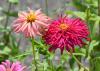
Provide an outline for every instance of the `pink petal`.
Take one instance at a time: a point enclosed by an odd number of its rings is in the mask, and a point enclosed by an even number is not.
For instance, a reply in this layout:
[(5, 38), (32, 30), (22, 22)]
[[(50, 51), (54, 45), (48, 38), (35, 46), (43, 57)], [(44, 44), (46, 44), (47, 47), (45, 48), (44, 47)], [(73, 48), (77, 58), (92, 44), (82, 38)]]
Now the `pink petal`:
[(13, 71), (14, 67), (15, 69), (16, 64), (14, 62), (11, 67), (11, 70)]
[(27, 13), (25, 12), (20, 12), (19, 11), (18, 16), (21, 17), (25, 18), (27, 15)]
[(42, 14), (41, 9), (39, 9), (35, 11), (35, 14), (38, 15)]
[(9, 62), (11, 61), (7, 60), (6, 59), (7, 67), (10, 68), (11, 63)]
[(19, 18), (13, 22), (13, 24), (20, 23), (22, 23), (26, 21), (26, 18)]
[(36, 20), (35, 22), (40, 25), (44, 27), (47, 27), (48, 26), (47, 23), (44, 23), (40, 21)]
[(5, 67), (2, 65), (0, 65), (0, 71), (6, 71)]
[(36, 34), (41, 35), (38, 29), (38, 27), (37, 23), (32, 23), (32, 25), (33, 29)]

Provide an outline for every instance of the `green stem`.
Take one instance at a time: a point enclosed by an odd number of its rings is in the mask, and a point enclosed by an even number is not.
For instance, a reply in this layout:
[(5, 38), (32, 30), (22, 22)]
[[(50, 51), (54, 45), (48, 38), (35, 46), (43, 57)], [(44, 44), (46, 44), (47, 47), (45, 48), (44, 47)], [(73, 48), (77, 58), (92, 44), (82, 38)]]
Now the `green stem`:
[(89, 71), (88, 68), (87, 68), (76, 58), (77, 57), (72, 54), (72, 56), (78, 64), (82, 67), (87, 71)]
[(100, 0), (98, 0), (98, 16), (100, 16)]
[[(98, 16), (100, 16), (100, 0), (98, 0)], [(100, 21), (99, 23), (99, 37), (100, 35)], [(100, 41), (100, 38), (99, 39)]]
[(85, 54), (83, 53), (73, 53), (73, 55), (81, 56), (85, 56)]
[[(9, 16), (8, 14), (6, 17), (5, 25), (4, 28), (6, 29), (8, 24)], [(9, 3), (8, 9), (7, 13), (9, 13), (11, 9), (11, 5), (13, 4)]]
[(53, 60), (50, 60), (51, 68), (52, 66), (52, 71), (55, 71), (54, 68), (52, 61)]
[(79, 65), (85, 69), (85, 71), (89, 71), (87, 67), (86, 67), (78, 60), (74, 54), (74, 53), (67, 52), (68, 55), (72, 56)]
[(48, 0), (45, 0), (45, 9), (47, 16), (48, 14)]
[[(86, 20), (88, 27), (88, 28), (90, 31), (89, 38), (93, 38), (91, 36), (91, 31), (89, 22), (90, 16), (90, 8), (87, 8), (86, 13)], [(91, 42), (89, 40), (89, 43), (86, 48), (86, 57), (90, 56), (89, 55), (89, 47)]]
[(33, 54), (34, 58), (33, 63), (34, 63), (36, 68), (35, 71), (38, 71), (36, 59), (35, 54), (35, 50), (34, 41), (36, 40), (32, 39), (31, 38), (32, 46)]
[[(5, 32), (4, 31), (3, 37), (5, 45), (9, 46), (8, 45), (10, 32), (8, 32), (8, 34)], [(8, 22), (9, 18), (9, 14), (8, 16), (7, 14), (5, 22), (4, 29), (7, 29)], [(9, 13), (11, 9), (11, 5), (12, 5), (10, 2), (8, 8), (7, 13)]]

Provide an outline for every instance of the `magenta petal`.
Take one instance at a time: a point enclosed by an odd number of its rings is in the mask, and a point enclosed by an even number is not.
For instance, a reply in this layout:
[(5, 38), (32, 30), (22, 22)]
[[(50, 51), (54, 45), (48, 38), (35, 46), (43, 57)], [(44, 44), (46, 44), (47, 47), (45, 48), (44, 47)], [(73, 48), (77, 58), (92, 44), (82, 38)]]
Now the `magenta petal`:
[(83, 47), (81, 46), (83, 46), (85, 42), (83, 42), (83, 38), (84, 39), (88, 40), (85, 38), (88, 38), (89, 32), (88, 28), (85, 22), (82, 20), (78, 18), (73, 19), (75, 18), (69, 18), (65, 16), (66, 17), (60, 17), (56, 20), (55, 20), (50, 24), (49, 29), (48, 29), (43, 37), (44, 37), (45, 42), (51, 46), (49, 49), (51, 51), (55, 50), (56, 48), (60, 48), (60, 49), (62, 53), (65, 47), (67, 51), (73, 51), (74, 53), (74, 47), (77, 46)]

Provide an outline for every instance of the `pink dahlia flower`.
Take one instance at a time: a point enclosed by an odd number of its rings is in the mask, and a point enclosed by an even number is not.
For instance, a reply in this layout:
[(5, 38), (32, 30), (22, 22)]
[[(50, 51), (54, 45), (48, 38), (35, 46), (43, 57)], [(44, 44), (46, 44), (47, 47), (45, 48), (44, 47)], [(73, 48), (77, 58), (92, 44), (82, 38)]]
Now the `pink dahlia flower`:
[(46, 28), (47, 28), (48, 24), (48, 23), (50, 20), (50, 18), (41, 12), (41, 9), (39, 9), (35, 11), (34, 11), (30, 9), (26, 12), (20, 12), (18, 13), (18, 17), (13, 23), (13, 27), (14, 31), (19, 33), (19, 32), (23, 33), (26, 37), (35, 37), (37, 35), (41, 35)]
[(21, 63), (20, 65), (20, 62), (11, 63), (9, 60), (4, 61), (6, 62), (2, 62), (2, 64), (0, 64), (0, 71), (24, 71), (22, 70), (26, 67), (22, 67)]
[(67, 51), (71, 51), (70, 50), (74, 51), (74, 47), (77, 45), (81, 47), (82, 47), (83, 43), (84, 45), (85, 43), (83, 40), (88, 38), (89, 33), (88, 28), (85, 22), (82, 20), (78, 18), (73, 18), (63, 17), (58, 18), (60, 19), (55, 20), (50, 24), (49, 29), (48, 29), (43, 37), (46, 43), (52, 46), (48, 49), (51, 51), (57, 49), (58, 48), (62, 49), (61, 50), (62, 53), (65, 47)]

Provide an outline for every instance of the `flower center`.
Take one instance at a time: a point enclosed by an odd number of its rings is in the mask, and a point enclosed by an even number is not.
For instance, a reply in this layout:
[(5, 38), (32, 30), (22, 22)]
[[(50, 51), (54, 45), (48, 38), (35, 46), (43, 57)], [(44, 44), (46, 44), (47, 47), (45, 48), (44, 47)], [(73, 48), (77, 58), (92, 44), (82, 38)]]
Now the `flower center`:
[(35, 21), (36, 20), (36, 16), (34, 12), (30, 12), (27, 17), (27, 22), (30, 22), (31, 23)]
[(59, 26), (61, 30), (65, 30), (68, 29), (69, 26), (67, 24), (63, 23), (59, 25)]

